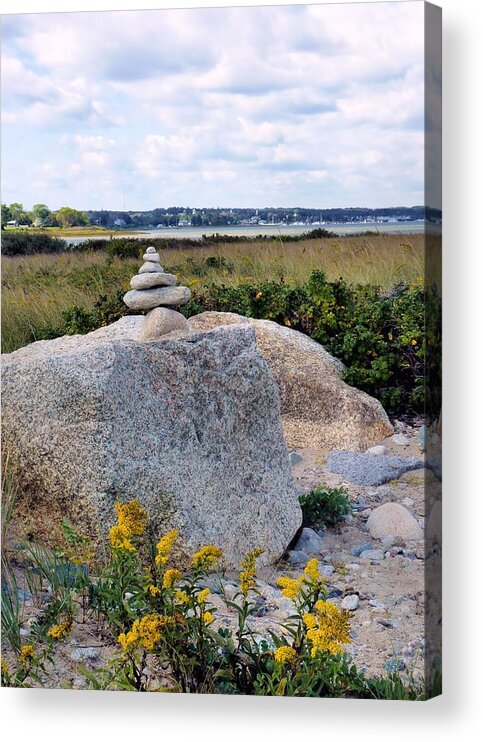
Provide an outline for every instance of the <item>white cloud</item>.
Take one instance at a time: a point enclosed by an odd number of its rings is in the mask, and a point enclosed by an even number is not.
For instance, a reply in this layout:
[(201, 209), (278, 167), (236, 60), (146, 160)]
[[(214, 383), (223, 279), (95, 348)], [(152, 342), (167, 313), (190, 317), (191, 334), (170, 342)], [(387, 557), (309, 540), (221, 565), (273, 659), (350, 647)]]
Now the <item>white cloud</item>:
[[(3, 110), (6, 147), (16, 151), (15, 157), (7, 152), (5, 170), (9, 183), (29, 184), (34, 202), (41, 177), (55, 189), (65, 188), (64, 197), (87, 199), (77, 207), (98, 207), (93, 198), (102, 198), (104, 205), (122, 209), (126, 191), (139, 199), (131, 208), (152, 208), (174, 198), (193, 205), (249, 202), (314, 205), (387, 204), (389, 198), (409, 204), (422, 199), (423, 35), (422, 2), (333, 5), (13, 16), (4, 19)], [(54, 178), (54, 169), (61, 168), (62, 177)]]

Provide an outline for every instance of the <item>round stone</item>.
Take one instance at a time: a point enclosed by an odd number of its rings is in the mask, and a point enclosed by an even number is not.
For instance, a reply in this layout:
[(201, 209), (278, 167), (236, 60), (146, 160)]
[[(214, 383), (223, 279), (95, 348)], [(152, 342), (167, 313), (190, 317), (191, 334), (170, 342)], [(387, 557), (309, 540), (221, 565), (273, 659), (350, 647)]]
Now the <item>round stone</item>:
[(156, 248), (154, 246), (150, 246), (146, 249), (146, 253), (147, 253), (151, 254), (156, 253)]
[(138, 271), (138, 274), (153, 273), (157, 272), (158, 273), (164, 273), (164, 269), (159, 263), (147, 261), (141, 267)]
[(138, 275), (136, 275), (131, 279), (130, 284), (131, 288), (137, 290), (142, 290), (151, 288), (157, 286), (172, 286), (176, 285), (176, 277), (172, 274), (157, 272), (151, 272)]
[(187, 303), (191, 297), (191, 292), (189, 288), (182, 286), (172, 286), (168, 287), (159, 287), (143, 290), (132, 290), (127, 292), (123, 298), (126, 305), (131, 309), (135, 310), (152, 309), (156, 307), (165, 306), (179, 305)]
[(190, 326), (187, 320), (181, 313), (171, 309), (163, 307), (158, 307), (151, 310), (147, 315), (142, 327), (140, 336), (142, 340), (153, 340), (174, 331), (190, 331)]
[(151, 253), (146, 252), (143, 256), (143, 260), (153, 262), (160, 262), (160, 257), (156, 252), (152, 253)]

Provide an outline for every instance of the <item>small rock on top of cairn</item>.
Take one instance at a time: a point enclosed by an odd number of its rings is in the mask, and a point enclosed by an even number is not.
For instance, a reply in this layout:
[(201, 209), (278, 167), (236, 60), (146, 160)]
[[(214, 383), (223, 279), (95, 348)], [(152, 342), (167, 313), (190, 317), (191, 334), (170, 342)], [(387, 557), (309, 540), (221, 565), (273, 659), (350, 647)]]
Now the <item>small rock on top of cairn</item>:
[(165, 272), (160, 263), (160, 257), (155, 248), (150, 245), (143, 256), (144, 263), (130, 282), (131, 290), (127, 292), (123, 298), (126, 305), (132, 310), (149, 310), (141, 334), (142, 340), (155, 339), (174, 331), (185, 333), (189, 332), (189, 324), (182, 314), (172, 308), (187, 303), (191, 296), (190, 288), (183, 286), (177, 286), (176, 276)]

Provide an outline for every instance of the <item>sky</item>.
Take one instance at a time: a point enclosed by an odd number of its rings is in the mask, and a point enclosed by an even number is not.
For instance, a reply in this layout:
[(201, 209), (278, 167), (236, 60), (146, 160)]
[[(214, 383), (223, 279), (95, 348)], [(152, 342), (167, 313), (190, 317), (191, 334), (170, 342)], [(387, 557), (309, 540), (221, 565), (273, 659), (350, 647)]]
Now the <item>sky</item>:
[(360, 4), (13, 15), (2, 17), (2, 202), (20, 201), (28, 209), (35, 203), (45, 203), (53, 210), (65, 205), (80, 209), (146, 210), (157, 207), (304, 207), (308, 208), (410, 206), (424, 203), (424, 43), (422, 2)]

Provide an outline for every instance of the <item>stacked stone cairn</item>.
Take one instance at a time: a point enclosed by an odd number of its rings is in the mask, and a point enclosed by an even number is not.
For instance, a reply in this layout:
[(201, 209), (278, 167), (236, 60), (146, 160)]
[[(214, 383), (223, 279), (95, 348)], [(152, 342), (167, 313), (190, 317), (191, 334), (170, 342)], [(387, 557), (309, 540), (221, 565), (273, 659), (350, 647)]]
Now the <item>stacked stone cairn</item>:
[(177, 286), (176, 276), (165, 272), (160, 263), (160, 258), (154, 247), (150, 245), (143, 256), (144, 262), (137, 274), (130, 281), (131, 290), (127, 292), (123, 298), (126, 305), (133, 310), (148, 310), (141, 334), (141, 339), (146, 340), (155, 339), (175, 331), (185, 334), (189, 332), (190, 326), (184, 316), (173, 308), (187, 303), (191, 296), (190, 288), (183, 286)]

